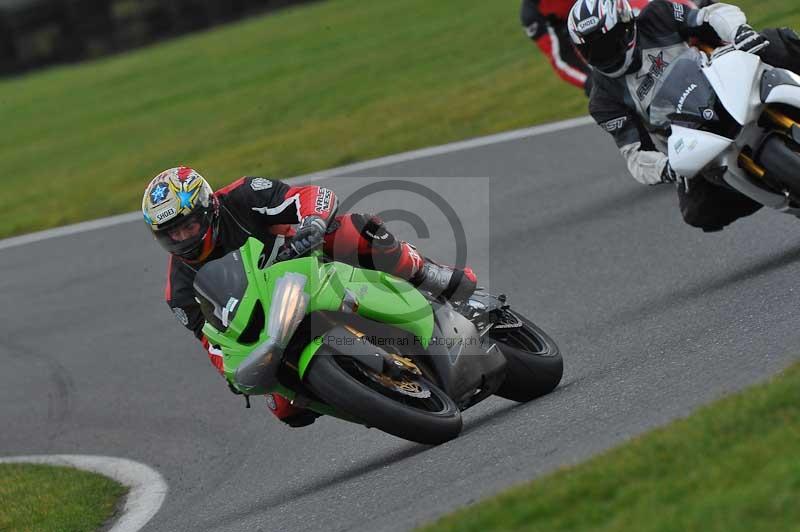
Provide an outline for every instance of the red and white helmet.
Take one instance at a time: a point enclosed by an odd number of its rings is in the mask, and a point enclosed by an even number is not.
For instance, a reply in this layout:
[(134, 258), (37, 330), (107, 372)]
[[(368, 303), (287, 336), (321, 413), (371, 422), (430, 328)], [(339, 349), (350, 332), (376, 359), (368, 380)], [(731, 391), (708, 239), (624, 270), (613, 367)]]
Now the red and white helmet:
[(604, 75), (611, 77), (619, 77), (625, 74), (633, 63), (637, 36), (636, 22), (633, 10), (628, 0), (578, 0), (572, 8), (568, 17), (568, 28), (571, 39), (577, 50), (590, 65)]
[(155, 238), (168, 252), (188, 262), (199, 262), (207, 258), (214, 248), (218, 229), (218, 202), (210, 185), (198, 172), (188, 167), (176, 167), (160, 172), (147, 186), (142, 199), (142, 210), (144, 218)]

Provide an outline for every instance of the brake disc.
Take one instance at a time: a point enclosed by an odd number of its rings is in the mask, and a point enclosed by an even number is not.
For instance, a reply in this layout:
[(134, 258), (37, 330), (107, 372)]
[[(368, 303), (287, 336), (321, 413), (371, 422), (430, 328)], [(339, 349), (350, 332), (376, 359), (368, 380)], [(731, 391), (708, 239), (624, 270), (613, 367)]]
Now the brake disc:
[(431, 397), (431, 392), (427, 385), (423, 382), (413, 381), (406, 376), (392, 377), (388, 375), (377, 373), (370, 369), (359, 365), (359, 369), (370, 379), (386, 388), (403, 395), (422, 399)]

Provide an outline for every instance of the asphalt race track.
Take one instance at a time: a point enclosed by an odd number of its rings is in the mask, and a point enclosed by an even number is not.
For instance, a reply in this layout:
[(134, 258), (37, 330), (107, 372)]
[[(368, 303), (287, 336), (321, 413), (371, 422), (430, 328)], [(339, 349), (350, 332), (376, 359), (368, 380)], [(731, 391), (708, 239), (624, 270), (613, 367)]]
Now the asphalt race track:
[[(436, 449), (409, 443), (379, 432), (325, 418), (304, 429), (289, 429), (273, 418), (259, 399), (246, 411), (242, 400), (229, 392), (189, 333), (175, 321), (162, 299), (166, 258), (139, 221), (0, 251), (0, 454), (74, 453), (118, 456), (143, 462), (161, 471), (170, 486), (166, 502), (146, 530), (171, 531), (404, 530), (511, 485), (582, 459), (652, 427), (689, 413), (698, 405), (765, 378), (789, 364), (800, 352), (800, 295), (795, 285), (800, 268), (800, 221), (766, 210), (710, 236), (682, 224), (673, 188), (640, 186), (627, 176), (621, 159), (603, 131), (583, 127), (370, 169), (362, 175), (378, 177), (487, 177), (483, 179), (419, 179), (454, 206), (469, 238), (468, 259), (491, 290), (509, 293), (510, 302), (550, 332), (564, 352), (566, 368), (563, 384), (552, 395), (523, 406), (495, 397), (466, 412), (463, 436)], [(397, 209), (415, 212), (427, 224), (420, 239), (408, 219), (390, 223), (399, 235), (416, 241), (425, 253), (450, 261), (455, 249), (449, 223), (430, 201), (401, 190), (364, 199), (356, 208), (397, 215)], [(324, 182), (344, 197), (375, 180), (335, 177)]]

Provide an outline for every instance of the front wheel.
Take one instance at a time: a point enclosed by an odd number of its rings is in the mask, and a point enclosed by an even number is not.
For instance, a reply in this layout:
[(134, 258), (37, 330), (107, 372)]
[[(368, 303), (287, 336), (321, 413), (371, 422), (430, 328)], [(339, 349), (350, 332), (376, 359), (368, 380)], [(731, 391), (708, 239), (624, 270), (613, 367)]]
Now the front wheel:
[(764, 142), (759, 151), (757, 158), (766, 171), (768, 176), (775, 182), (778, 188), (789, 192), (792, 198), (796, 201), (800, 200), (800, 146), (787, 136), (772, 133)]
[(307, 384), (317, 396), (331, 406), (358, 419), (363, 423), (404, 439), (425, 444), (436, 445), (450, 440), (458, 436), (462, 428), (462, 421), (459, 409), (452, 399), (434, 384), (421, 376), (410, 375), (399, 379), (376, 373), (361, 365), (352, 358), (321, 352), (316, 354), (306, 376)]
[(507, 361), (505, 381), (495, 395), (514, 401), (526, 402), (549, 393), (557, 387), (563, 375), (563, 359), (555, 342), (540, 328), (514, 311), (507, 310), (522, 325), (512, 328), (491, 329), (486, 335), (496, 342)]

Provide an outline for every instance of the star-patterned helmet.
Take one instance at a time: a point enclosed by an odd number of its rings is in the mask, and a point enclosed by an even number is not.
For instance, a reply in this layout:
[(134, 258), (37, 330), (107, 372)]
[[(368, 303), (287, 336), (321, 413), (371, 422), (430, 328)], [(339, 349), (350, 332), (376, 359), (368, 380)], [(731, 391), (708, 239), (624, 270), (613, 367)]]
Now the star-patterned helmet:
[(628, 0), (578, 0), (572, 8), (568, 17), (568, 28), (572, 42), (579, 53), (594, 69), (609, 77), (620, 77), (626, 73), (633, 63), (637, 37), (637, 30), (634, 12)]
[(155, 238), (168, 252), (188, 262), (199, 262), (208, 257), (214, 247), (217, 230), (218, 203), (210, 185), (198, 172), (188, 167), (175, 167), (162, 172), (152, 179), (146, 188), (142, 201), (142, 210), (144, 218)]

